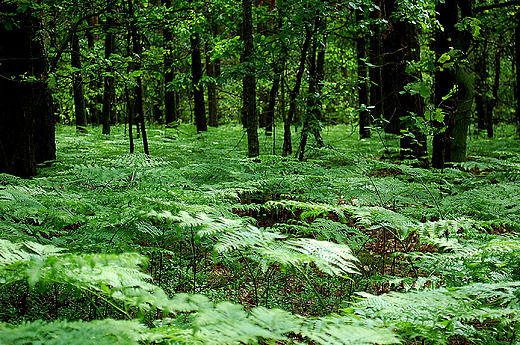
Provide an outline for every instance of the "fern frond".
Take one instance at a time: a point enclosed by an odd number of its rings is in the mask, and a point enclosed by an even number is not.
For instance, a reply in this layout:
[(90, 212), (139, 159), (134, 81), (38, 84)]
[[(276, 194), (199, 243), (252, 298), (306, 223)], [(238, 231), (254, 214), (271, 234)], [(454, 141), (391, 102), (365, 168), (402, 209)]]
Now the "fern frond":
[(332, 243), (330, 242), (304, 238), (298, 238), (300, 239), (287, 240), (284, 245), (295, 251), (306, 255), (309, 260), (315, 263), (320, 270), (331, 275), (339, 275), (354, 274), (358, 273), (355, 264), (352, 262), (359, 260), (352, 255), (350, 247), (346, 245)]
[(27, 344), (58, 345), (97, 345), (101, 344), (106, 345), (137, 345), (147, 338), (146, 332), (147, 328), (136, 320), (127, 321), (121, 320), (104, 319), (88, 322), (79, 321), (75, 322), (59, 321), (55, 321), (47, 323), (40, 320), (33, 322), (27, 322), (17, 325), (13, 325), (0, 323), (0, 345)]
[(381, 328), (373, 328), (350, 325), (345, 323), (336, 322), (332, 322), (328, 320), (318, 319), (320, 320), (308, 320), (306, 326), (302, 328), (302, 334), (318, 344), (327, 345), (357, 345), (380, 344), (398, 344), (400, 341), (396, 334), (391, 329)]

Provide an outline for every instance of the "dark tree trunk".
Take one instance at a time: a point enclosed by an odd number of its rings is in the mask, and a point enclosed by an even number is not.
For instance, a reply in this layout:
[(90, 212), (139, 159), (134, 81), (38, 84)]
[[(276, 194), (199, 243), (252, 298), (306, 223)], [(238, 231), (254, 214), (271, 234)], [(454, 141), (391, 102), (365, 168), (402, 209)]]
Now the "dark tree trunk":
[[(216, 82), (220, 75), (220, 59), (216, 59), (212, 60), (210, 55), (207, 51), (206, 56), (206, 66), (207, 74), (212, 80), (208, 83), (208, 118), (209, 126), (214, 127), (218, 127), (219, 122), (218, 103), (218, 97), (217, 82)], [(215, 39), (218, 35), (220, 30), (218, 24), (213, 21), (211, 27), (212, 34)]]
[[(383, 45), (385, 54), (384, 81), (383, 91), (385, 102), (385, 117), (389, 122), (385, 129), (387, 133), (402, 134), (400, 145), (400, 159), (417, 159), (421, 166), (428, 166), (426, 135), (420, 131), (416, 123), (418, 117), (423, 117), (425, 108), (424, 99), (418, 94), (413, 94), (403, 91), (406, 85), (417, 80), (417, 76), (411, 74), (406, 71), (409, 62), (420, 61), (420, 49), (417, 27), (407, 20), (394, 20), (386, 30), (384, 34)], [(385, 9), (387, 18), (396, 8), (395, 1), (387, 1)]]
[[(103, 99), (101, 120), (102, 126), (102, 134), (110, 134), (112, 108), (115, 101), (115, 78), (113, 74), (114, 73), (111, 63), (106, 68), (106, 74), (103, 79), (104, 79), (103, 92)], [(115, 48), (115, 38), (114, 34), (109, 30), (113, 21), (109, 18), (106, 23), (108, 28), (105, 40), (105, 45), (104, 58), (108, 61)]]
[(253, 56), (254, 52), (253, 31), (252, 0), (242, 0), (243, 20), (242, 37), (244, 45), (243, 56), (240, 58), (245, 66), (246, 73), (243, 79), (243, 112), (246, 125), (248, 140), (248, 153), (249, 157), (255, 157), (259, 155), (258, 122), (258, 116), (256, 108), (256, 83)]
[(194, 110), (197, 132), (207, 131), (207, 123), (205, 111), (204, 90), (201, 84), (202, 76), (203, 76), (202, 69), (201, 55), (200, 38), (198, 33), (193, 33), (190, 38), (191, 46), (192, 87), (194, 103)]
[[(364, 32), (360, 32), (356, 41), (357, 63), (358, 68), (357, 71), (358, 95), (359, 123), (359, 135), (361, 139), (370, 137), (370, 129), (369, 127), (371, 123), (370, 118), (370, 113), (368, 108), (369, 102), (369, 93), (367, 79), (367, 66), (366, 62), (367, 54), (367, 40)], [(356, 11), (356, 17), (359, 22), (364, 19), (362, 11)]]
[(127, 106), (127, 121), (128, 125), (129, 147), (129, 151), (130, 153), (134, 153), (134, 145), (133, 126), (133, 122), (135, 110), (135, 102), (130, 95), (129, 89), (125, 85), (125, 91)]
[[(179, 110), (179, 95), (178, 91), (173, 90), (171, 84), (174, 79), (175, 68), (173, 67), (174, 61), (172, 49), (173, 41), (173, 34), (170, 28), (164, 26), (163, 31), (163, 40), (165, 48), (164, 63), (165, 72), (164, 75), (164, 85), (165, 91), (164, 95), (165, 115), (164, 121), (167, 124), (178, 121), (180, 117)], [(171, 0), (163, 0), (163, 5), (169, 8), (173, 5)]]
[[(0, 7), (0, 12), (13, 14), (12, 19), (18, 23), (8, 30), (5, 25), (0, 25), (0, 40), (1, 44), (0, 55), (0, 91), (0, 134), (0, 172), (27, 178), (35, 175), (37, 164), (56, 159), (55, 132), (55, 118), (53, 112), (52, 96), (45, 81), (47, 70), (47, 65), (44, 48), (40, 38), (41, 22), (27, 10), (19, 13), (16, 5), (12, 5), (1, 2)], [(25, 81), (19, 78), (23, 75), (35, 79)]]
[(403, 72), (405, 68), (403, 58), (404, 53), (403, 49), (408, 45), (407, 39), (402, 35), (404, 22), (401, 22), (399, 19), (393, 18), (393, 14), (396, 10), (396, 0), (388, 0), (383, 2), (383, 16), (387, 19), (388, 25), (384, 30), (382, 34), (382, 53), (383, 59), (382, 78), (383, 82), (382, 89), (384, 104), (383, 117), (385, 122), (383, 126), (385, 133), (400, 134), (400, 117), (406, 115), (399, 101), (399, 92), (403, 90), (405, 84), (403, 78)]
[[(434, 126), (441, 128), (445, 126), (445, 130), (435, 134), (432, 143), (433, 148), (432, 161), (432, 167), (442, 169), (446, 162), (458, 162), (466, 160), (466, 142), (474, 93), (473, 84), (468, 74), (459, 62), (452, 69), (446, 68), (439, 69), (435, 75), (435, 103), (445, 114), (443, 123), (434, 122)], [(443, 31), (438, 31), (435, 42), (435, 49), (437, 60), (445, 53), (449, 52), (452, 46), (463, 53), (467, 51), (470, 39), (468, 33), (457, 30), (455, 26), (459, 19), (459, 8), (462, 17), (471, 16), (471, 6), (467, 0), (457, 0), (438, 4), (436, 8), (439, 23), (443, 26)], [(458, 89), (449, 99), (442, 99), (451, 93), (456, 85)]]
[[(371, 65), (369, 68), (369, 76), (370, 80), (369, 89), (371, 112), (370, 120), (374, 118), (378, 119), (382, 117), (383, 113), (382, 83), (381, 76), (381, 68), (382, 64), (381, 53), (381, 28), (379, 24), (372, 25), (373, 34), (370, 38), (369, 59)], [(371, 18), (375, 20), (381, 18), (381, 10), (374, 10), (371, 13)], [(375, 1), (375, 4), (381, 9), (381, 1)], [(370, 135), (370, 131), (368, 128), (365, 133), (365, 137)]]
[[(284, 70), (285, 63), (287, 56), (286, 48), (284, 50), (284, 42), (280, 42), (281, 53), (277, 56), (278, 58), (273, 65), (273, 75), (274, 73), (272, 84), (269, 93), (269, 97), (266, 108), (264, 112), (265, 124), (265, 136), (272, 136), (275, 120), (275, 112), (277, 97), (279, 91), (282, 78)], [(279, 12), (282, 10), (279, 10), (278, 15), (278, 21), (276, 30), (280, 30), (283, 25), (283, 15)], [(274, 151), (274, 145), (273, 148)]]
[[(325, 36), (319, 36), (315, 38), (309, 61), (309, 83), (307, 99), (307, 108), (297, 155), (299, 160), (304, 160), (305, 150), (309, 133), (312, 132), (316, 141), (317, 147), (323, 147), (324, 143), (321, 134), (321, 109), (322, 103), (320, 98), (324, 77), (325, 51)], [(321, 30), (325, 30), (325, 20), (318, 15), (316, 18), (316, 27)]]
[(515, 43), (515, 53), (516, 51), (515, 57), (516, 83), (516, 90), (515, 94), (516, 104), (516, 111), (517, 133), (517, 137), (520, 137), (520, 10), (516, 15)]
[(208, 121), (209, 126), (214, 127), (218, 127), (219, 114), (218, 113), (218, 96), (216, 80), (219, 74), (219, 60), (211, 61), (211, 58), (208, 53), (206, 56), (206, 66), (207, 74), (212, 80), (208, 84), (207, 91), (208, 89)]
[(486, 118), (486, 125), (487, 135), (490, 139), (494, 137), (493, 116), (494, 109), (498, 103), (498, 99), (499, 95), (498, 94), (500, 85), (501, 67), (501, 49), (496, 50), (495, 59), (494, 82), (492, 88), (492, 99), (488, 100)]
[[(101, 83), (100, 79), (95, 78), (90, 82), (89, 89), (97, 91), (93, 99), (87, 105), (89, 112), (87, 122), (96, 125), (100, 124), (101, 115), (101, 111), (99, 107), (103, 101), (103, 96), (99, 91), (101, 88)], [(93, 16), (89, 18), (88, 17), (87, 22), (89, 26), (89, 30), (87, 30), (87, 35), (88, 45), (89, 49), (95, 49), (95, 44), (99, 39), (97, 35), (94, 32), (95, 27), (99, 24), (99, 16)], [(100, 69), (97, 73), (101, 74)]]
[[(134, 87), (135, 107), (135, 114), (137, 115), (138, 123), (139, 128), (141, 133), (143, 144), (143, 149), (144, 153), (148, 155), (149, 153), (144, 113), (143, 96), (143, 90), (142, 79), (140, 75), (136, 77), (136, 86)], [(132, 29), (132, 44), (133, 48), (134, 58), (139, 59), (138, 61), (134, 62), (134, 70), (138, 70), (141, 69), (141, 60), (142, 48), (139, 35), (136, 29)]]
[(486, 95), (488, 90), (487, 81), (488, 76), (487, 49), (488, 45), (486, 39), (477, 46), (477, 60), (475, 64), (475, 72), (477, 76), (475, 83), (476, 92), (475, 95), (475, 108), (477, 116), (477, 127), (478, 131), (484, 130), (488, 127), (486, 123), (488, 118), (487, 110), (488, 98)]
[(75, 111), (75, 118), (76, 130), (79, 132), (87, 132), (87, 116), (86, 112), (84, 92), (83, 83), (83, 79), (81, 73), (81, 55), (79, 39), (77, 32), (74, 32), (72, 36), (71, 45), (71, 65), (74, 71), (72, 75), (73, 85), (73, 95)]
[(305, 38), (301, 52), (299, 66), (296, 76), (295, 83), (290, 93), (289, 106), (289, 110), (285, 119), (284, 124), (284, 138), (282, 156), (286, 157), (287, 156), (292, 154), (291, 126), (296, 112), (297, 104), (297, 98), (300, 91), (301, 84), (303, 76), (305, 69), (305, 63), (307, 58), (307, 54), (311, 44), (312, 34), (312, 28), (308, 26), (305, 27), (306, 32)]
[(273, 132), (273, 128), (275, 119), (275, 113), (276, 103), (279, 87), (280, 89), (280, 83), (282, 75), (283, 69), (282, 67), (283, 63), (279, 62), (275, 62), (275, 66), (273, 71), (274, 73), (274, 78), (270, 89), (268, 102), (265, 111), (265, 133), (267, 136), (271, 136)]

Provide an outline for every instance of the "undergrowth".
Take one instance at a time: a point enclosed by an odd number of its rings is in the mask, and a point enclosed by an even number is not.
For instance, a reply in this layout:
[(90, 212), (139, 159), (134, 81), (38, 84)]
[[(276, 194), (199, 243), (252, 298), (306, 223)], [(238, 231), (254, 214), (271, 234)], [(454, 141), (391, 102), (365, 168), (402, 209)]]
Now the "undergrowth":
[(341, 125), (324, 131), (327, 148), (310, 148), (305, 162), (273, 155), (272, 142), (264, 140), (260, 157), (245, 159), (242, 128), (227, 126), (198, 135), (190, 127), (149, 129), (151, 155), (129, 154), (123, 127), (110, 136), (74, 133), (67, 127), (58, 128), (58, 157), (51, 167), (42, 168), (37, 178), (26, 180), (0, 174), (0, 344), (236, 344), (240, 343), (315, 344), (453, 344), (468, 343), (509, 344), (518, 342), (520, 243), (518, 238), (520, 194), (518, 187), (520, 158), (519, 144), (488, 152), (489, 141), (472, 138), (470, 160), (442, 171), (420, 169), (385, 158), (377, 139), (358, 141)]

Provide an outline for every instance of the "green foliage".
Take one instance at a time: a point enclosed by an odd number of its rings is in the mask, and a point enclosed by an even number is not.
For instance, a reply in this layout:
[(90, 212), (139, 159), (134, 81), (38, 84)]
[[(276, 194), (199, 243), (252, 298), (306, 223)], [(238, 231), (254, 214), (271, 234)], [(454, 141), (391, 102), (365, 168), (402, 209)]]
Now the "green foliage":
[(514, 144), (491, 155), (482, 148), (490, 143), (474, 141), (472, 160), (441, 172), (410, 167), (381, 159), (379, 141), (344, 139), (345, 126), (329, 128), (325, 138), (335, 146), (310, 150), (308, 161), (298, 161), (267, 154), (272, 148), (265, 143), (261, 157), (246, 160), (237, 145), (243, 132), (231, 125), (198, 136), (185, 125), (178, 129), (150, 129), (154, 156), (126, 154), (124, 133), (119, 128), (108, 138), (91, 134), (77, 135), (65, 127), (58, 130), (59, 160), (31, 180), (22, 180), (6, 175), (0, 177), (0, 277), (0, 319), (0, 339), (8, 343), (22, 343), (31, 337), (45, 344), (70, 343), (71, 336), (89, 331), (97, 343), (233, 344), (246, 343), (390, 344), (400, 342), (450, 343), (455, 338), (479, 343), (504, 344), (513, 340), (517, 323), (517, 293), (520, 269), (517, 233), (516, 170), (519, 160)]
[(115, 344), (128, 345), (141, 344), (140, 340), (144, 340), (144, 332), (146, 328), (141, 324), (135, 320), (119, 320), (105, 319), (88, 322), (79, 321), (75, 322), (60, 321), (46, 322), (41, 321), (27, 322), (15, 326), (8, 324), (0, 324), (0, 344), (5, 345), (32, 344), (59, 345), (77, 344), (88, 345), (96, 345), (100, 344), (107, 345)]

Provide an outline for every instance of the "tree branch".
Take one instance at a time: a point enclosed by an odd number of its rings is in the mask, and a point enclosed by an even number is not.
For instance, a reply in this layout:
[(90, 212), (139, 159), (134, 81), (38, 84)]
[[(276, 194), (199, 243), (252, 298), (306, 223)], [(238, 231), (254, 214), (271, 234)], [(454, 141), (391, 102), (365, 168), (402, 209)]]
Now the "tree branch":
[(484, 11), (494, 9), (507, 7), (516, 5), (520, 5), (520, 0), (510, 0), (512, 1), (507, 1), (503, 3), (481, 6), (476, 7), (474, 10), (475, 13), (479, 13)]

